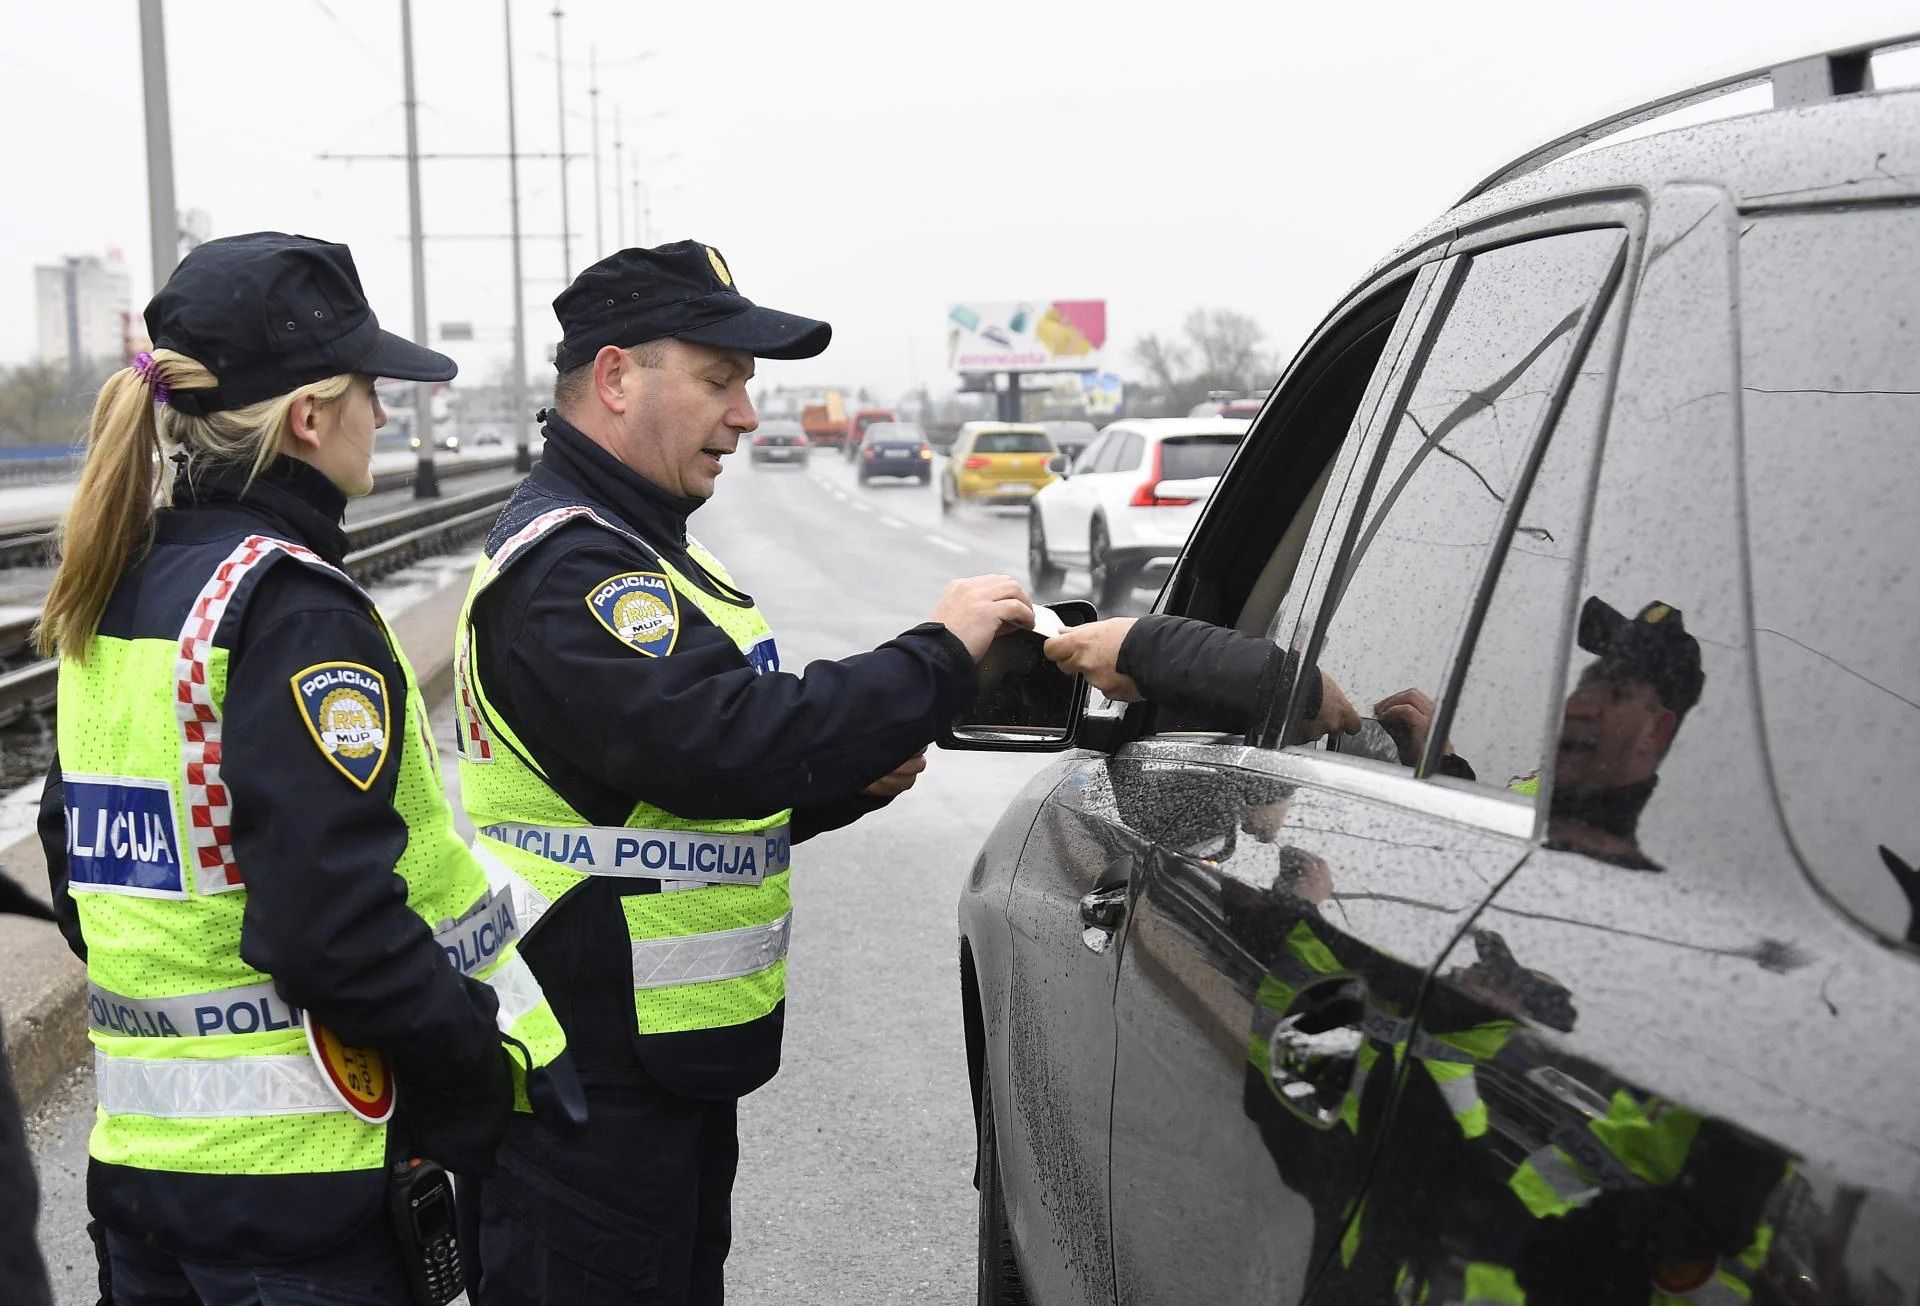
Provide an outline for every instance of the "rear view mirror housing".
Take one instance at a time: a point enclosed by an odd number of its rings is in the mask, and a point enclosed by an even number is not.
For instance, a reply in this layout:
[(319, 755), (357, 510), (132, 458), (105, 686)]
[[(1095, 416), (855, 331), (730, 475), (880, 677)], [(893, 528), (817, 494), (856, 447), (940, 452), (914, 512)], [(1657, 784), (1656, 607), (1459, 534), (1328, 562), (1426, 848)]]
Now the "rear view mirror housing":
[[(1064, 751), (1074, 747), (1090, 693), (1084, 676), (1068, 677), (1044, 657), (1045, 638), (1031, 631), (1006, 633), (994, 641), (980, 667), (979, 691), (974, 701), (936, 740), (942, 748), (963, 751), (1034, 752)], [(1080, 599), (1047, 604), (1067, 627), (1085, 624), (1098, 618), (1094, 604)]]
[(1068, 457), (1063, 453), (1057, 453), (1050, 458), (1047, 465), (1050, 471), (1064, 478), (1070, 474)]

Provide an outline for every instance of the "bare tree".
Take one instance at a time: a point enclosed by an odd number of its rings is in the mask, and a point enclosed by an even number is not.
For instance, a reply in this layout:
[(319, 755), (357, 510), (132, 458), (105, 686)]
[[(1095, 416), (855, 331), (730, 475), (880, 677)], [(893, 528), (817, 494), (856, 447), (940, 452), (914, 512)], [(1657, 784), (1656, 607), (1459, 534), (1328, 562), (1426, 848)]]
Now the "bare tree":
[(1147, 382), (1164, 395), (1167, 406), (1182, 414), (1205, 399), (1211, 391), (1253, 392), (1265, 387), (1276, 372), (1275, 360), (1262, 347), (1265, 332), (1253, 318), (1226, 308), (1198, 308), (1189, 313), (1182, 325), (1182, 341), (1151, 334), (1138, 339), (1131, 352), (1132, 361), (1145, 373)]

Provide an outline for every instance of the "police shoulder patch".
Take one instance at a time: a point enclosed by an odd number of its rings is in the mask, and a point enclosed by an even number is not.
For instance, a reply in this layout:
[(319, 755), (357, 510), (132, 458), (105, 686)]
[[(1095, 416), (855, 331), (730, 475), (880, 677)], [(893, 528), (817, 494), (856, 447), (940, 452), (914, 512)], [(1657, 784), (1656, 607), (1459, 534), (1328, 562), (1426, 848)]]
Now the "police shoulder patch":
[(672, 586), (664, 574), (653, 572), (626, 572), (605, 579), (588, 592), (584, 599), (596, 620), (625, 645), (647, 656), (663, 656), (673, 651), (678, 631), (678, 601)]
[(389, 751), (392, 737), (387, 688), (382, 674), (362, 664), (340, 661), (312, 665), (290, 679), (293, 692), (313, 739), (329, 762), (361, 790), (370, 789)]

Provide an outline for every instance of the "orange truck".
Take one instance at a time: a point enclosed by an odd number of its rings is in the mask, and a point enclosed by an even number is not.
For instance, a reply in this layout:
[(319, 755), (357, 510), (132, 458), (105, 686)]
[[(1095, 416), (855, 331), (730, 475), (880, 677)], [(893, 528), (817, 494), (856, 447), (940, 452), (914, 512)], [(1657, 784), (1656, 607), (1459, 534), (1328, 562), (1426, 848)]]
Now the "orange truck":
[(810, 443), (815, 445), (838, 446), (845, 442), (848, 428), (847, 416), (838, 391), (829, 391), (823, 403), (805, 405), (801, 419), (802, 428)]

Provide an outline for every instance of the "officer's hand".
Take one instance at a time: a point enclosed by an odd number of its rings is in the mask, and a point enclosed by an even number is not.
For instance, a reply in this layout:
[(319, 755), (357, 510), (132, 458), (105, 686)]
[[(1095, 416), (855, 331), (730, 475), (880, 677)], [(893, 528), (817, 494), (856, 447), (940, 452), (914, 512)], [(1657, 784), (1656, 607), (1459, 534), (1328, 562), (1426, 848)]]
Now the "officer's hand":
[(1331, 734), (1351, 735), (1359, 732), (1362, 727), (1362, 720), (1342, 689), (1332, 677), (1322, 672), (1320, 708), (1316, 716), (1303, 723), (1302, 737), (1305, 742), (1313, 742)]
[[(1379, 701), (1374, 708), (1374, 715), (1395, 743), (1403, 765), (1414, 766), (1424, 753), (1436, 709), (1431, 697), (1417, 688), (1409, 688)], [(1449, 742), (1442, 750), (1451, 754), (1452, 748)]]
[(903, 763), (888, 774), (867, 787), (863, 792), (870, 797), (891, 799), (913, 787), (918, 775), (926, 769), (927, 760), (924, 750)]
[(1121, 647), (1136, 618), (1112, 618), (1069, 628), (1046, 642), (1043, 652), (1064, 674), (1083, 674), (1093, 686), (1113, 700), (1126, 702), (1139, 702), (1143, 696), (1134, 680), (1116, 671)]
[(947, 587), (929, 619), (947, 627), (966, 647), (976, 663), (983, 659), (994, 638), (1010, 627), (1031, 629), (1034, 619), (1030, 600), (1016, 581), (1006, 575), (986, 575), (954, 580)]

